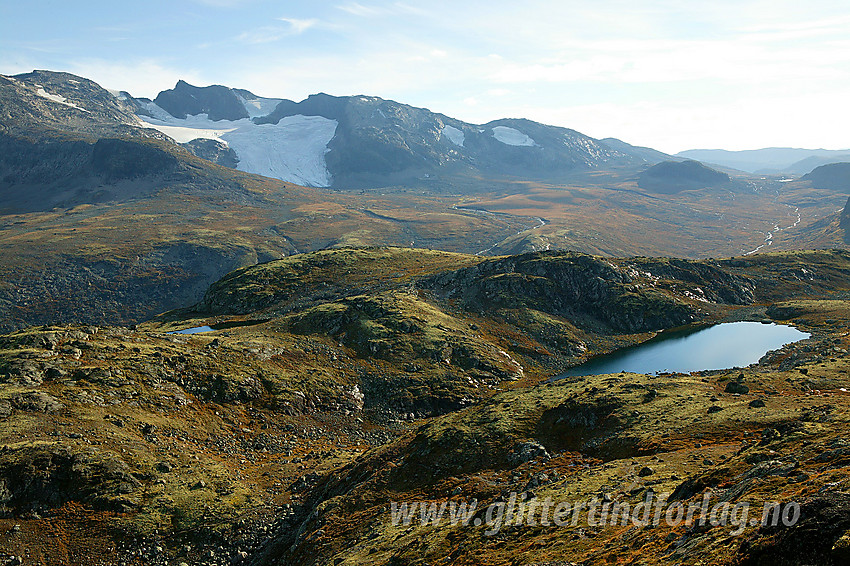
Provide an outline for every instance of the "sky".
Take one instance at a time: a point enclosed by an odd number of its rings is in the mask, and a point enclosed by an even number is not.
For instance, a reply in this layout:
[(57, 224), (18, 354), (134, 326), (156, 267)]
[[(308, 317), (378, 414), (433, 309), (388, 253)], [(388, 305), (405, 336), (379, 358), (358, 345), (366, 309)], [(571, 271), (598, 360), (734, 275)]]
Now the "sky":
[(597, 138), (611, 137), (671, 153), (694, 148), (752, 149), (764, 147), (850, 148), (850, 4), (843, 0), (696, 1), (688, 0), (524, 0), (335, 1), (201, 0), (96, 1), (0, 0), (0, 74), (10, 75), (40, 69), (67, 71), (94, 80), (103, 86), (150, 98), (182, 79), (199, 86), (218, 84), (247, 89), (262, 96), (300, 100), (318, 91), (336, 95), (366, 94), (422, 107), (474, 124), (501, 118), (525, 118), (574, 129)]

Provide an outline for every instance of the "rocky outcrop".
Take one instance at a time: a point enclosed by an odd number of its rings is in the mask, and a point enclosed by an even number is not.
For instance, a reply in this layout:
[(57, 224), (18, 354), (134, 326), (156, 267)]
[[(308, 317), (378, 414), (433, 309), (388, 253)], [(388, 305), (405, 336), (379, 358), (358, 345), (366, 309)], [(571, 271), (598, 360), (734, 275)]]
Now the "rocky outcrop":
[(132, 505), (127, 497), (142, 484), (131, 474), (128, 464), (114, 455), (93, 449), (82, 450), (68, 446), (42, 445), (6, 450), (0, 456), (0, 481), (5, 489), (0, 489), (0, 502), (7, 507), (27, 509), (34, 509), (42, 506), (57, 507), (68, 501), (77, 501), (90, 504), (99, 509), (128, 510)]
[(698, 319), (697, 309), (685, 301), (688, 296), (680, 291), (679, 299), (673, 294), (663, 292), (662, 278), (694, 284), (693, 297), (698, 295), (707, 300), (741, 305), (752, 301), (752, 291), (745, 280), (724, 273), (719, 267), (704, 263), (681, 260), (634, 260), (618, 265), (602, 258), (572, 252), (562, 253), (540, 252), (484, 262), (475, 266), (435, 276), (423, 282), (423, 286), (437, 291), (447, 298), (460, 299), (465, 306), (474, 310), (501, 308), (507, 309), (532, 308), (578, 321), (597, 321), (611, 328), (631, 332), (646, 331), (683, 325)]
[(225, 144), (217, 140), (198, 138), (182, 145), (197, 156), (212, 162), (228, 167), (235, 168), (238, 164), (239, 160), (235, 151)]

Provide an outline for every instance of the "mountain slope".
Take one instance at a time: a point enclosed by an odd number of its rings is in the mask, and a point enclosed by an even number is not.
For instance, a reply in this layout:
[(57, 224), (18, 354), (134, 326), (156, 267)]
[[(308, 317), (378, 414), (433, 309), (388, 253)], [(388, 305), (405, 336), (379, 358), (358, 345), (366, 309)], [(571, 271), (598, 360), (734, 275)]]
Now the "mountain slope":
[(614, 138), (603, 138), (601, 142), (618, 151), (641, 158), (648, 164), (653, 165), (662, 161), (670, 160), (672, 156), (651, 148), (631, 145), (621, 140)]
[(793, 233), (787, 242), (779, 242), (787, 247), (820, 249), (839, 248), (850, 245), (850, 197), (841, 211), (824, 217), (813, 223), (801, 227)]

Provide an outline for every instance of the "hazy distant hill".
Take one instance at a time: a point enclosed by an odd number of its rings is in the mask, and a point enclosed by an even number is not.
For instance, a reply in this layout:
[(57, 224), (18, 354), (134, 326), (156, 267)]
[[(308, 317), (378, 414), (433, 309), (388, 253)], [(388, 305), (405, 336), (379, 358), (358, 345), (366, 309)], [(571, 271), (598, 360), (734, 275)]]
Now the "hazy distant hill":
[(850, 153), (838, 153), (840, 154), (829, 156), (812, 156), (795, 163), (780, 172), (792, 175), (804, 175), (811, 172), (818, 167), (834, 163), (850, 162)]
[(850, 153), (850, 150), (836, 150), (784, 148), (766, 148), (754, 150), (732, 151), (717, 149), (697, 149), (678, 152), (677, 156), (732, 168), (752, 173), (765, 174), (774, 174), (785, 172), (802, 174), (812, 169), (800, 171), (798, 163), (810, 157), (825, 158), (842, 158)]
[(811, 172), (801, 178), (801, 181), (811, 181), (815, 188), (850, 192), (850, 163), (833, 163), (818, 167)]

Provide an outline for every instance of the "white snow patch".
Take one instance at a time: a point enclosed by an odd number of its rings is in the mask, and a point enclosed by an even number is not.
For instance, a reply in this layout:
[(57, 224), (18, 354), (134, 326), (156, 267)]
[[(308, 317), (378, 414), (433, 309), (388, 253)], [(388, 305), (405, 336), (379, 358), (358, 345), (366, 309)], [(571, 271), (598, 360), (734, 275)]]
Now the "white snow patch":
[(493, 135), (498, 141), (507, 145), (518, 146), (537, 146), (536, 142), (531, 138), (525, 134), (513, 128), (502, 126), (492, 127)]
[(445, 125), (442, 130), (442, 135), (449, 139), (452, 143), (458, 146), (463, 147), (465, 138), (464, 134), (461, 130), (449, 125)]
[(177, 119), (155, 103), (151, 101), (143, 104), (144, 108), (151, 114), (154, 119), (167, 123), (168, 121), (177, 120)]
[(284, 118), (277, 124), (267, 124), (257, 125), (250, 122), (244, 126), (222, 136), (239, 157), (238, 169), (303, 185), (325, 187), (331, 185), (331, 176), (327, 169), (325, 155), (328, 151), (328, 144), (335, 135), (338, 122), (319, 116), (294, 115)]
[(237, 94), (238, 99), (240, 100), (251, 118), (266, 116), (272, 112), (283, 99), (278, 99), (258, 97), (253, 99), (249, 99)]
[(36, 94), (41, 97), (54, 102), (73, 108), (87, 112), (88, 111), (83, 108), (73, 103), (68, 102), (66, 98), (60, 95), (51, 94), (45, 91), (41, 85), (34, 85), (38, 88)]
[(160, 119), (140, 117), (142, 126), (156, 129), (180, 143), (185, 143), (194, 139), (203, 138), (221, 141), (233, 149), (239, 159), (237, 169), (307, 186), (326, 187), (331, 184), (331, 176), (327, 169), (325, 158), (330, 140), (334, 137), (338, 123), (323, 117), (297, 115), (284, 118), (277, 124), (256, 124), (249, 119), (211, 121), (205, 113), (181, 119), (171, 117)]
[[(153, 128), (167, 135), (179, 143), (185, 143), (199, 138), (223, 141), (222, 136), (227, 133), (234, 131), (237, 127), (225, 128), (201, 127), (200, 125), (186, 126), (176, 126), (160, 123), (156, 120), (145, 117), (142, 120), (144, 127), (148, 127)], [(224, 121), (214, 122), (210, 121), (210, 124), (219, 125)], [(233, 122), (227, 122), (229, 125)]]

